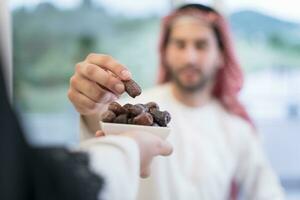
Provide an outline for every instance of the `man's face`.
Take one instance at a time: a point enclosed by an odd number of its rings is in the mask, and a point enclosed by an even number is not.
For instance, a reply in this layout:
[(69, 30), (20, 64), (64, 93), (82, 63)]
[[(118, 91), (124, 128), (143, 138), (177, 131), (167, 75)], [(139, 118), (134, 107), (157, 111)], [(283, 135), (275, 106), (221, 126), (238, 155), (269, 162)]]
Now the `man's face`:
[(220, 68), (221, 60), (221, 56), (214, 31), (211, 27), (197, 19), (192, 17), (185, 16), (177, 19), (172, 25), (170, 34), (166, 50), (166, 59), (167, 65), (172, 74), (172, 80), (181, 89), (188, 92), (194, 92), (201, 91), (209, 82), (213, 81), (216, 71)]

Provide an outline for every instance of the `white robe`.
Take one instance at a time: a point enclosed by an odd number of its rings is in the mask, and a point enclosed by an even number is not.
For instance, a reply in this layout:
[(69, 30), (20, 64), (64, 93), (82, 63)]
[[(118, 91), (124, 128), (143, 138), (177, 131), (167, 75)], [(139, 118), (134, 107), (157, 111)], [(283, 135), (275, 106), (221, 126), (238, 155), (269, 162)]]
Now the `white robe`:
[(126, 137), (120, 136), (106, 136), (108, 137), (94, 138), (81, 142), (80, 149), (75, 150), (75, 152), (79, 150), (88, 153), (89, 157), (89, 166), (92, 171), (97, 174), (104, 178), (104, 187), (98, 195), (98, 199), (105, 200), (116, 200), (114, 199), (130, 200), (135, 199), (138, 191), (138, 185), (140, 166), (139, 167), (140, 160), (139, 162), (140, 157), (137, 143), (132, 139)]
[[(170, 112), (172, 119), (170, 123), (171, 131), (170, 136), (166, 139), (174, 146), (174, 151), (172, 155), (168, 157), (161, 157), (155, 158), (152, 164), (152, 173), (150, 178), (140, 180), (139, 191), (137, 199), (142, 200), (197, 200), (201, 199), (216, 200), (229, 199), (232, 180), (236, 181), (244, 199), (255, 200), (275, 200), (284, 199), (283, 191), (276, 176), (270, 166), (263, 152), (258, 136), (250, 125), (242, 119), (227, 112), (216, 99), (206, 105), (198, 108), (193, 108), (185, 106), (176, 100), (172, 95), (170, 85), (167, 84), (162, 86), (158, 86), (142, 93), (143, 94), (135, 99), (120, 100), (122, 104), (127, 103), (146, 103), (152, 101), (157, 102), (162, 110), (166, 110)], [(85, 137), (91, 135), (83, 122), (81, 122), (81, 134)]]

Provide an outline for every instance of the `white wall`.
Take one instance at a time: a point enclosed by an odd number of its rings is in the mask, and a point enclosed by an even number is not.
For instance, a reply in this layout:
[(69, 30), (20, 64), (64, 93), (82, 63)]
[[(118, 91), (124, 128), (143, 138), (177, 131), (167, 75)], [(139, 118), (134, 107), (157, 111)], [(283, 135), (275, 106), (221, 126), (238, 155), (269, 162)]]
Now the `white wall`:
[(1, 0), (0, 3), (0, 47), (2, 55), (1, 56), (4, 60), (4, 75), (6, 79), (9, 93), (9, 96), (12, 97), (12, 77), (13, 72), (12, 67), (12, 60), (11, 35), (10, 14), (7, 0)]

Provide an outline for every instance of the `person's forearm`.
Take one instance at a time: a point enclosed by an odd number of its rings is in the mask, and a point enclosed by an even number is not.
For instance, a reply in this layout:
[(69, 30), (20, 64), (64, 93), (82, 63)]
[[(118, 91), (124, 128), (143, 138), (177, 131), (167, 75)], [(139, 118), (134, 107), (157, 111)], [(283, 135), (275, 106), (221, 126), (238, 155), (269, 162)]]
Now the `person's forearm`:
[(139, 173), (140, 169), (139, 166), (139, 151), (138, 146), (135, 141), (131, 139), (126, 137), (109, 136), (104, 138), (94, 138), (81, 143), (81, 150), (88, 153), (90, 160), (90, 169), (99, 175), (104, 178), (104, 190), (99, 194), (98, 198), (106, 200), (106, 199), (113, 200), (117, 199), (130, 200), (135, 199), (137, 194), (138, 189)]

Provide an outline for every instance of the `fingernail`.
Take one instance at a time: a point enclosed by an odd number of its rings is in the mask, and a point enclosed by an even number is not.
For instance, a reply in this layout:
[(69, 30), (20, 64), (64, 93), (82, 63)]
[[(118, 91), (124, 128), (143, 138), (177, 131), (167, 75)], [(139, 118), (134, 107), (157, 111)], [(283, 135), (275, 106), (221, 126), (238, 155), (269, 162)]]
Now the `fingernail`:
[(131, 78), (131, 74), (128, 70), (124, 70), (121, 72), (121, 76), (124, 78)]
[(115, 90), (119, 93), (122, 93), (124, 90), (124, 85), (119, 83), (120, 84), (116, 84), (115, 86)]

